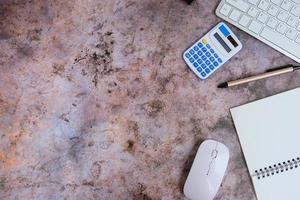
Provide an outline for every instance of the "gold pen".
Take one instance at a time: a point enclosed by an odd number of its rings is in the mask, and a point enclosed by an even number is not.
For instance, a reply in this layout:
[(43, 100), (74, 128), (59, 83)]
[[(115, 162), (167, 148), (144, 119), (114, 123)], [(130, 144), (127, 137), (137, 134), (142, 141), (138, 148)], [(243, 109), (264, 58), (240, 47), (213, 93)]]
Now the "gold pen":
[(282, 67), (273, 69), (266, 72), (265, 73), (249, 77), (233, 81), (226, 82), (219, 85), (218, 88), (226, 88), (235, 86), (251, 82), (259, 80), (264, 79), (271, 77), (276, 76), (287, 73), (292, 72), (293, 72), (300, 69), (300, 66), (287, 65), (287, 66)]

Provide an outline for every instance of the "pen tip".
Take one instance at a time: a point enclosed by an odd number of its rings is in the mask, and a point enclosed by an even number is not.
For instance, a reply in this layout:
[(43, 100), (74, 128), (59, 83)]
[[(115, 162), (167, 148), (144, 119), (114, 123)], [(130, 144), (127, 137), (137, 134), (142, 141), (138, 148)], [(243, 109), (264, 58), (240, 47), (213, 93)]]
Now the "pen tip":
[(223, 83), (219, 85), (218, 84), (218, 88), (228, 88), (228, 83)]

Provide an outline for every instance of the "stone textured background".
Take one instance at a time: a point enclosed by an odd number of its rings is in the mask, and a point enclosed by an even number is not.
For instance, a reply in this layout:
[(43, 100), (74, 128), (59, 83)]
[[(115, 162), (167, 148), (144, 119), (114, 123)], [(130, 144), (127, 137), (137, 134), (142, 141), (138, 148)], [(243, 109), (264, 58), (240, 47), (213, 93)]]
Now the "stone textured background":
[(12, 200), (23, 199), (53, 200), (68, 199), (183, 199), (182, 187), (199, 144), (205, 139), (209, 138), (217, 140), (227, 145), (230, 149), (231, 157), (226, 176), (216, 200), (251, 200), (255, 198), (244, 160), (229, 112), (229, 108), (238, 105), (296, 87), (300, 85), (299, 73), (294, 73), (226, 90), (217, 89), (216, 85), (227, 80), (261, 72), (266, 69), (293, 62), (289, 59), (255, 39), (231, 26), (239, 36), (244, 46), (243, 50), (207, 80), (201, 81), (186, 67), (181, 57), (183, 51), (221, 20), (214, 15), (218, 0), (199, 0), (189, 6), (180, 0), (64, 0), (0, 0), (0, 199)]

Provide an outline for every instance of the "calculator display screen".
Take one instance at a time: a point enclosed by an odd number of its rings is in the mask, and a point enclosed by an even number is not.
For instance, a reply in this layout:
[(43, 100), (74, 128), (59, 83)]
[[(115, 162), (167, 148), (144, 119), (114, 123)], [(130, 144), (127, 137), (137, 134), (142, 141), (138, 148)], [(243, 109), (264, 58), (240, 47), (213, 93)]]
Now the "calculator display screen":
[(223, 47), (228, 53), (231, 51), (230, 47), (228, 46), (218, 33), (215, 33), (214, 36), (216, 39)]

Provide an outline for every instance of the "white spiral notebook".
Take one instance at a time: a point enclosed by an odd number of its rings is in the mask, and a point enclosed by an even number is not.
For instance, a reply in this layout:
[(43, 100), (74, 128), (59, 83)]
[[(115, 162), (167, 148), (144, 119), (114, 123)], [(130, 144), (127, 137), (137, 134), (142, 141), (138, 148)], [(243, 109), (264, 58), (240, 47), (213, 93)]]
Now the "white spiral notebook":
[(231, 109), (231, 112), (248, 168), (255, 190), (258, 200), (300, 200), (300, 87), (280, 94), (237, 107)]

